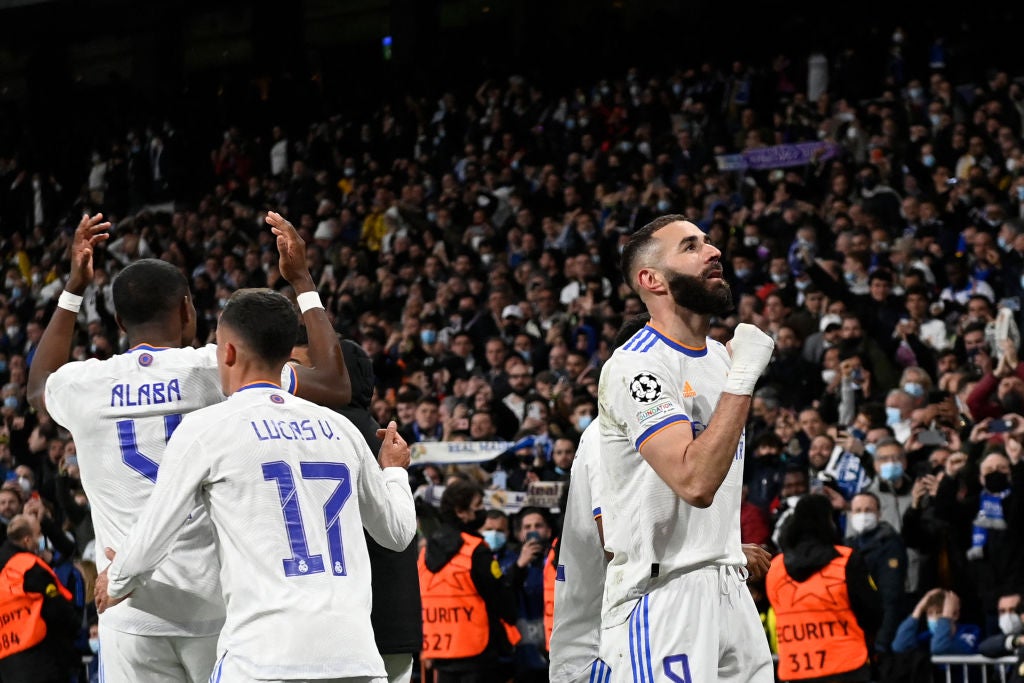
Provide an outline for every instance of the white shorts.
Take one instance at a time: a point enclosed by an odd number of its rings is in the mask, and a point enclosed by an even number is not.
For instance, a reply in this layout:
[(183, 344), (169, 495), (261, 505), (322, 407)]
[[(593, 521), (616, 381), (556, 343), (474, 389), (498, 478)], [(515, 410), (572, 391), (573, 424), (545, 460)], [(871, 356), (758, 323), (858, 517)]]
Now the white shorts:
[(148, 683), (207, 683), (216, 661), (218, 635), (195, 637), (163, 636), (149, 636), (126, 633), (105, 627), (101, 619), (99, 626), (100, 649), (98, 670), (101, 683), (137, 683), (141, 681)]
[(628, 618), (622, 623), (605, 625), (601, 639), (602, 658), (612, 667), (611, 683), (714, 683), (718, 682), (753, 683), (775, 683), (774, 666), (767, 639), (754, 602), (737, 568), (713, 566), (687, 573), (670, 579), (638, 600)]
[(572, 678), (567, 680), (566, 683), (609, 683), (611, 680), (611, 670), (605, 662), (598, 658), (587, 668)]
[(217, 661), (212, 673), (209, 678), (208, 683), (388, 683), (388, 677), (356, 677), (321, 679), (288, 679), (287, 681), (279, 679), (255, 679), (244, 673), (236, 666), (237, 660), (232, 658), (226, 651)]

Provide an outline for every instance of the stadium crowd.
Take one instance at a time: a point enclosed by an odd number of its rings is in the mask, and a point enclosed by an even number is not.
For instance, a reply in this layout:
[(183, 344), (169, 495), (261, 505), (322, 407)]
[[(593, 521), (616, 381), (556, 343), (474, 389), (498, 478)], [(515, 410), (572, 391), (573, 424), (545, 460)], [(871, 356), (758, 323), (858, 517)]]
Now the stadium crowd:
[[(869, 99), (851, 99), (838, 72), (812, 66), (807, 76), (782, 57), (766, 65), (708, 63), (659, 75), (629, 70), (566, 93), (543, 92), (521, 77), (483, 83), (476, 92), (386, 103), (369, 120), (350, 120), (342, 112), (298, 130), (230, 128), (210, 151), (208, 191), (194, 201), (182, 194), (185, 142), (171, 124), (136, 130), (94, 154), (83, 177), (58, 181), (10, 159), (0, 160), (0, 211), (3, 220), (0, 357), (0, 521), (24, 514), (38, 520), (45, 540), (38, 551), (70, 591), (83, 616), (74, 658), (98, 648), (92, 595), (97, 553), (71, 435), (26, 402), (27, 369), (67, 277), (70, 238), (83, 211), (102, 211), (113, 223), (110, 240), (95, 251), (96, 275), (82, 305), (73, 359), (105, 358), (126, 348), (115, 321), (110, 284), (121, 268), (142, 257), (163, 258), (187, 274), (199, 316), (196, 345), (213, 341), (219, 310), (233, 291), (248, 287), (285, 288), (265, 214), (276, 210), (294, 222), (306, 244), (308, 265), (338, 334), (359, 344), (372, 362), (373, 392), (367, 406), (380, 425), (396, 418), (409, 444), (454, 441), (515, 443), (498, 456), (477, 464), (415, 463), (409, 473), (426, 537), (445, 484), (458, 480), (525, 496), (540, 482), (568, 483), (578, 437), (597, 415), (597, 379), (621, 324), (643, 310), (616, 267), (621, 249), (631, 232), (663, 214), (683, 214), (719, 246), (737, 310), (713, 322), (712, 337), (726, 342), (737, 322), (753, 323), (775, 338), (775, 356), (758, 384), (748, 425), (742, 540), (779, 551), (779, 533), (801, 496), (827, 495), (840, 537), (866, 561), (885, 608), (870, 642), (879, 678), (906, 681), (936, 654), (1011, 654), (1020, 641), (1024, 566), (1024, 362), (1020, 357), (1024, 263), (1024, 88), (1009, 73), (991, 68), (970, 84), (952, 83), (938, 55), (928, 70), (916, 75), (892, 59)], [(483, 534), (516, 591), (522, 641), (507, 658), (515, 680), (547, 680), (543, 632), (543, 563), (558, 528), (560, 504), (489, 511)], [(778, 635), (763, 585), (751, 583), (774, 652)], [(816, 152), (792, 166), (785, 152), (816, 141)]]

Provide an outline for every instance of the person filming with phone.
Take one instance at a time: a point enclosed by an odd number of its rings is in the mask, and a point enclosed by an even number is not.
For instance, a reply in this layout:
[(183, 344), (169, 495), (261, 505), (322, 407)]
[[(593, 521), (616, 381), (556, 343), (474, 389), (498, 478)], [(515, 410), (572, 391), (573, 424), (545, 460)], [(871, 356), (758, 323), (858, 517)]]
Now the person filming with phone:
[(517, 682), (548, 681), (548, 660), (545, 652), (544, 613), (544, 561), (552, 536), (552, 528), (545, 510), (535, 507), (526, 507), (519, 513), (517, 537), (521, 545), (519, 557), (509, 571), (509, 580), (517, 595), (519, 618), (517, 625), (522, 638), (516, 649), (515, 678)]

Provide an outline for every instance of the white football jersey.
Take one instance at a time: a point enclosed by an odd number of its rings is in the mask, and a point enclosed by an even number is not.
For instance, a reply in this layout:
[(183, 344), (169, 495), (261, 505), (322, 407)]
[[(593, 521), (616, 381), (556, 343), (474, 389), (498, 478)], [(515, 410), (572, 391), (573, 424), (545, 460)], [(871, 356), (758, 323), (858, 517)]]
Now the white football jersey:
[[(102, 571), (108, 563), (103, 548), (120, 549), (152, 491), (168, 440), (186, 413), (224, 401), (216, 360), (216, 345), (199, 348), (158, 348), (143, 344), (109, 359), (67, 363), (49, 376), (45, 388), (46, 410), (56, 422), (71, 431), (76, 447), (82, 484), (90, 504), (96, 539), (98, 571)], [(101, 616), (107, 626), (116, 630), (143, 635), (197, 636), (218, 634), (224, 619), (224, 607), (217, 572), (197, 569), (215, 567), (216, 555), (211, 528), (202, 509), (181, 516), (185, 528), (166, 563), (120, 607)], [(291, 392), (295, 386), (295, 372), (287, 365), (282, 374), (282, 386)]]
[(132, 589), (168, 556), (181, 529), (180, 518), (199, 505), (206, 508), (214, 529), (227, 615), (218, 645), (250, 678), (305, 679), (385, 675), (383, 661), (376, 649), (371, 621), (371, 573), (363, 528), (380, 544), (394, 551), (405, 549), (416, 532), (416, 515), (405, 469), (381, 469), (359, 431), (342, 415), (287, 393), (270, 383), (254, 383), (239, 390), (226, 401), (186, 416), (168, 444), (158, 480), (145, 510), (109, 569), (110, 594), (115, 597)]
[(553, 626), (550, 645), (550, 683), (568, 683), (589, 671), (598, 654), (602, 598), (606, 563), (604, 551), (597, 525), (597, 518), (602, 517), (599, 460), (600, 436), (598, 424), (595, 420), (584, 430), (572, 466), (565, 513), (558, 545), (558, 561), (554, 594)]
[(639, 453), (648, 439), (670, 425), (685, 424), (696, 439), (711, 421), (730, 368), (730, 360), (726, 346), (709, 338), (699, 350), (679, 343), (649, 324), (614, 352), (601, 371), (599, 390), (600, 468), (604, 487), (603, 509), (609, 513), (603, 521), (606, 549), (615, 555), (608, 566), (602, 618), (606, 627), (623, 621), (636, 600), (659, 583), (687, 570), (710, 564), (745, 565), (740, 538), (740, 506), (742, 490), (744, 442), (741, 436), (731, 467), (712, 504), (706, 509), (695, 508), (676, 495)]

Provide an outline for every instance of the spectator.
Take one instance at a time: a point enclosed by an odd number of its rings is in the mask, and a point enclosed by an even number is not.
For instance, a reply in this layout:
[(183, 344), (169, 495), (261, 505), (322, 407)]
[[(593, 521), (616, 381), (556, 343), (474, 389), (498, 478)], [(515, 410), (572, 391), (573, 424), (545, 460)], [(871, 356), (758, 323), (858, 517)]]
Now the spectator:
[(1020, 592), (1002, 594), (997, 601), (999, 633), (991, 635), (982, 640), (978, 648), (978, 653), (990, 658), (999, 658), (1013, 655), (1024, 643), (1024, 611)]
[(980, 630), (977, 625), (959, 623), (960, 603), (959, 597), (951, 591), (936, 588), (927, 592), (921, 599), (910, 614), (900, 623), (892, 646), (894, 652), (901, 655), (920, 650), (936, 655), (968, 655), (977, 652), (980, 635)]
[(871, 576), (877, 586), (883, 609), (882, 619), (873, 643), (873, 651), (883, 660), (890, 651), (896, 629), (905, 610), (905, 585), (907, 569), (907, 551), (899, 532), (880, 517), (881, 505), (877, 495), (868, 490), (858, 494), (851, 500), (848, 524), (847, 544), (860, 553)]

